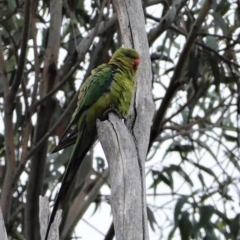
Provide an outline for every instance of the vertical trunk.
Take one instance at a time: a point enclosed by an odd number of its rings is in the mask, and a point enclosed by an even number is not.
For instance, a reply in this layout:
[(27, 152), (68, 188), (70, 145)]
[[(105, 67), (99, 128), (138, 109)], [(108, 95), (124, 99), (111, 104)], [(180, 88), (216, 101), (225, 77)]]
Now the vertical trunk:
[(116, 240), (145, 240), (149, 239), (148, 234), (146, 213), (146, 206), (144, 202), (145, 195), (144, 188), (142, 184), (143, 180), (142, 171), (143, 170), (134, 140), (127, 128), (117, 116), (110, 114), (109, 121), (99, 122), (99, 138), (101, 142), (109, 164), (110, 172), (111, 194), (111, 203)]
[(15, 104), (15, 97), (17, 93), (20, 84), (22, 80), (22, 76), (26, 58), (29, 28), (30, 18), (30, 14), (31, 0), (26, 0), (24, 10), (24, 22), (21, 41), (21, 51), (19, 57), (17, 70), (11, 87), (9, 86), (6, 69), (6, 63), (5, 65), (3, 54), (0, 45), (0, 79), (1, 83), (4, 87), (4, 125), (5, 129), (4, 133), (5, 137), (6, 163), (6, 173), (1, 193), (1, 206), (3, 213), (3, 217), (6, 225), (8, 225), (9, 216), (12, 200), (13, 193), (16, 182), (14, 182), (14, 179), (16, 167), (16, 162), (14, 148), (14, 143), (13, 120), (13, 112)]
[(145, 163), (150, 133), (150, 129), (154, 108), (151, 91), (152, 87), (151, 80), (152, 78), (149, 51), (142, 6), (140, 1), (135, 0), (129, 1), (115, 0), (113, 2), (118, 18), (124, 47), (128, 47), (136, 49), (141, 54), (141, 62), (136, 83), (136, 89), (134, 103), (129, 115), (128, 125), (131, 130), (129, 132), (122, 122), (111, 115), (109, 120), (102, 123), (98, 122), (98, 128), (99, 138), (109, 163), (111, 180), (112, 196), (111, 202), (112, 206), (115, 232), (117, 240), (124, 239), (145, 240), (149, 239), (146, 205), (145, 184)]
[[(35, 152), (32, 157), (31, 161), (29, 179), (27, 190), (27, 202), (25, 212), (25, 234), (26, 240), (40, 240), (39, 211), (39, 197), (42, 193), (43, 183), (45, 168), (45, 164), (47, 153), (48, 140), (46, 140), (42, 145), (42, 147)], [(62, 16), (61, 12), (62, 10), (62, 3), (58, 0), (52, 0), (50, 3), (50, 13), (51, 17), (47, 50), (45, 54), (43, 76), (41, 88), (41, 97), (44, 97), (48, 92), (52, 90), (55, 80), (57, 76), (57, 69), (58, 57), (60, 45), (60, 32)], [(34, 145), (36, 145), (48, 131), (50, 122), (55, 105), (55, 101), (51, 98), (47, 98), (40, 106), (37, 113), (37, 123), (35, 128), (34, 139)]]

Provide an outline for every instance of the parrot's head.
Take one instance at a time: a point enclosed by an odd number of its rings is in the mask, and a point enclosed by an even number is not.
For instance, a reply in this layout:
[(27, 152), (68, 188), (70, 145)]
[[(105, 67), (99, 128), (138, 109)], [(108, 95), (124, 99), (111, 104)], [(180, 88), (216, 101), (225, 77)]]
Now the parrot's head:
[(133, 70), (134, 74), (135, 74), (140, 63), (140, 56), (138, 52), (136, 50), (127, 48), (119, 48), (113, 55), (109, 63), (117, 64), (119, 66), (123, 65), (131, 70)]

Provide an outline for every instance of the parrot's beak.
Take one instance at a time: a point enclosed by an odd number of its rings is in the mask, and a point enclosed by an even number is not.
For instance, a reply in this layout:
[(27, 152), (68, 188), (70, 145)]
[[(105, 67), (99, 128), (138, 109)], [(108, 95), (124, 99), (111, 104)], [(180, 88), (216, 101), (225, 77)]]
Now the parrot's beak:
[(138, 67), (140, 63), (140, 58), (138, 58), (134, 60), (135, 66)]
[(134, 59), (134, 62), (133, 67), (135, 71), (136, 71), (140, 63), (140, 58), (136, 58), (138, 59)]

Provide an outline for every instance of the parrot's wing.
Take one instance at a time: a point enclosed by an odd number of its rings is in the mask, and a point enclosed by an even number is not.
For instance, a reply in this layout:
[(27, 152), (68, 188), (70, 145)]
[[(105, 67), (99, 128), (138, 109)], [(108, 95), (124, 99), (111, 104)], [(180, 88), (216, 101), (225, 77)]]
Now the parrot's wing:
[[(56, 152), (75, 143), (77, 138), (77, 124), (82, 113), (86, 110), (99, 99), (104, 92), (108, 90), (110, 86), (113, 79), (113, 75), (112, 66), (108, 64), (102, 64), (97, 68), (92, 71), (92, 73), (81, 86), (78, 98), (78, 102), (77, 107), (75, 111), (72, 116), (71, 120), (59, 142), (59, 144), (50, 152), (52, 153)], [(75, 128), (71, 131), (72, 126)]]

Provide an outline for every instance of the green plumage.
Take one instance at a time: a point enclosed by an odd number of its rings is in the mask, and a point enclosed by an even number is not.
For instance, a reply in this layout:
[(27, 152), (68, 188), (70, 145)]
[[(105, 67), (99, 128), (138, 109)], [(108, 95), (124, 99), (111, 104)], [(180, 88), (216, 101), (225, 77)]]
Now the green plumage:
[[(91, 71), (91, 74), (81, 86), (78, 101), (77, 107), (65, 132), (57, 147), (52, 151), (55, 152), (75, 143), (75, 145), (72, 153), (56, 200), (54, 206), (50, 219), (46, 235), (46, 240), (50, 226), (54, 219), (57, 210), (61, 205), (76, 174), (85, 156), (89, 149), (97, 138), (96, 119), (104, 120), (104, 114), (108, 109), (115, 108), (123, 117), (127, 116), (130, 106), (134, 88), (135, 75), (139, 64), (140, 55), (134, 50), (121, 48), (114, 53), (108, 64), (103, 64)], [(69, 134), (68, 133), (72, 126), (76, 128)]]

